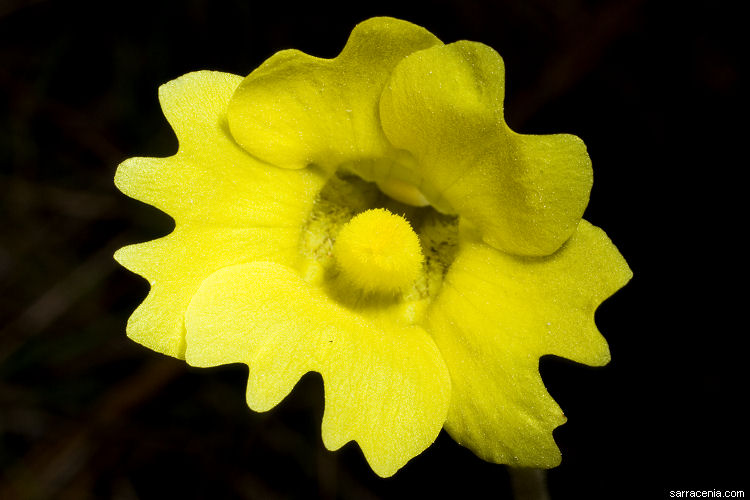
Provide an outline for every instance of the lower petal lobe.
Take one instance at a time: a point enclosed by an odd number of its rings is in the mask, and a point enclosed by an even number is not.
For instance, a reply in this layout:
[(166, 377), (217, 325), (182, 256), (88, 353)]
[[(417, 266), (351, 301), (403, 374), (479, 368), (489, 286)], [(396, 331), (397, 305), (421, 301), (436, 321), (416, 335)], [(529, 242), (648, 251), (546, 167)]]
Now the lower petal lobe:
[(609, 361), (609, 347), (594, 325), (594, 312), (599, 304), (627, 282), (632, 275), (625, 261), (603, 231), (583, 220), (573, 237), (557, 252), (545, 258), (515, 257), (502, 253), (483, 243), (478, 235), (469, 230), (462, 231), (458, 254), (445, 279), (442, 290), (427, 313), (425, 325), (441, 350), (452, 378), (452, 394), (446, 429), (460, 443), (468, 447), (485, 460), (526, 467), (554, 467), (560, 462), (560, 453), (552, 437), (552, 430), (566, 420), (563, 413), (545, 389), (538, 371), (539, 356), (553, 354), (591, 365), (603, 365)]
[(291, 268), (268, 262), (255, 262), (224, 268), (207, 278), (193, 298), (187, 312), (187, 361), (194, 366), (212, 366), (230, 363), (245, 363), (250, 367), (247, 391), (248, 406), (258, 411), (268, 410), (280, 402), (291, 390), (302, 375), (309, 371), (320, 372), (324, 381), (326, 401), (322, 429), (324, 443), (330, 450), (356, 439), (374, 471), (384, 477), (392, 475), (410, 459), (423, 451), (434, 441), (445, 420), (450, 394), (450, 379), (440, 354), (432, 339), (420, 327), (368, 320), (333, 301), (320, 289), (306, 284)]

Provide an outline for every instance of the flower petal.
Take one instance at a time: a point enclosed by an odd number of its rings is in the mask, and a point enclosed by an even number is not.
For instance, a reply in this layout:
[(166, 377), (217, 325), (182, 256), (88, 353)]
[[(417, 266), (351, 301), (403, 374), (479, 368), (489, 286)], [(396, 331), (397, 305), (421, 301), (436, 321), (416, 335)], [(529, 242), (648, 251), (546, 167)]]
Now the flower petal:
[(299, 224), (309, 212), (312, 201), (324, 182), (323, 176), (314, 170), (303, 172), (292, 172), (265, 164), (252, 157), (235, 143), (228, 131), (225, 115), (227, 104), (242, 78), (234, 75), (209, 71), (202, 71), (185, 75), (162, 86), (159, 91), (161, 106), (179, 141), (179, 152), (170, 158), (132, 158), (124, 161), (118, 168), (114, 182), (120, 190), (129, 196), (157, 207), (169, 214), (178, 222), (186, 222), (237, 227)]
[(546, 391), (538, 371), (539, 356), (553, 354), (591, 365), (603, 365), (609, 361), (609, 350), (606, 342), (594, 324), (594, 312), (598, 305), (627, 282), (632, 274), (622, 257), (603, 231), (583, 220), (574, 234), (558, 252), (545, 258), (521, 258), (504, 254), (481, 242), (478, 235), (462, 230), (459, 253), (444, 281), (443, 288), (427, 313), (425, 326), (438, 344), (451, 374), (452, 396), (446, 429), (458, 442), (468, 447), (485, 460), (521, 466), (554, 467), (560, 462), (560, 453), (552, 437), (552, 430), (566, 420), (563, 413)]
[(440, 211), (459, 214), (478, 227), (485, 242), (498, 249), (518, 255), (548, 255), (560, 247), (575, 230), (587, 204), (592, 182), (591, 164), (583, 142), (575, 136), (567, 135), (532, 136), (516, 134), (507, 127), (503, 115), (504, 83), (504, 63), (492, 48), (476, 42), (461, 41), (452, 44), (434, 47), (411, 54), (401, 61), (393, 72), (380, 100), (380, 117), (385, 135), (395, 147), (405, 149), (415, 156), (423, 194)]
[(130, 338), (159, 352), (178, 357), (184, 357), (184, 314), (190, 299), (204, 279), (219, 268), (256, 259), (273, 260), (292, 266), (298, 256), (296, 250), (302, 227), (325, 177), (312, 169), (296, 172), (267, 165), (250, 156), (233, 141), (226, 126), (225, 109), (241, 78), (231, 74), (204, 71), (188, 74), (161, 87), (159, 94), (162, 107), (179, 140), (179, 151), (175, 156), (164, 158), (133, 158), (125, 161), (118, 168), (115, 180), (117, 187), (127, 195), (160, 208), (176, 220), (176, 230), (165, 238), (120, 249), (114, 256), (122, 265), (146, 278), (152, 286), (147, 298), (129, 319), (127, 330)]
[(151, 286), (148, 296), (129, 318), (127, 326), (127, 335), (133, 340), (158, 352), (184, 359), (185, 339), (184, 315), (190, 300), (206, 277), (215, 271), (227, 266), (259, 259), (276, 261), (291, 265), (298, 259), (297, 245), (299, 240), (299, 228), (234, 228), (199, 226), (178, 226), (170, 235), (159, 239), (122, 248), (115, 253), (115, 259), (126, 268), (146, 278)]
[(322, 427), (324, 444), (330, 449), (337, 449), (350, 440), (357, 440), (374, 471), (384, 477), (389, 476), (432, 443), (443, 425), (450, 395), (450, 380), (440, 354), (431, 338), (419, 327), (376, 324), (340, 306), (319, 289), (309, 286), (289, 268), (267, 261), (223, 268), (205, 280), (193, 298), (187, 312), (187, 361), (194, 366), (210, 366), (238, 362), (247, 363), (250, 368), (247, 392), (247, 403), (253, 410), (266, 411), (279, 403), (291, 390), (302, 375), (309, 371), (321, 372), (324, 381), (326, 404)]
[(388, 18), (372, 18), (356, 26), (341, 54), (333, 59), (320, 59), (295, 50), (281, 51), (272, 56), (242, 82), (231, 102), (228, 110), (229, 126), (236, 141), (250, 153), (270, 163), (289, 168), (303, 168), (313, 164), (334, 168), (346, 162), (391, 156), (395, 154), (383, 136), (378, 119), (378, 102), (383, 87), (392, 68), (406, 55), (441, 42), (425, 29), (404, 21)]

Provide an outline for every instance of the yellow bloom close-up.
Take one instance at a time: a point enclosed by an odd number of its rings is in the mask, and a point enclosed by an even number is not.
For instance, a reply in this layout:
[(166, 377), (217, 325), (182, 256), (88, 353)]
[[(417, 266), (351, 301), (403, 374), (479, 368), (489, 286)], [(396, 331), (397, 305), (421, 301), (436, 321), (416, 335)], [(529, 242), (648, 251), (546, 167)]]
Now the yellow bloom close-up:
[(210, 71), (192, 72), (162, 86), (158, 92), (162, 108), (179, 141), (179, 152), (168, 158), (132, 158), (120, 164), (114, 182), (123, 193), (161, 209), (175, 219), (175, 230), (163, 238), (122, 248), (115, 259), (150, 282), (150, 293), (128, 322), (128, 336), (146, 347), (202, 367), (242, 362), (250, 367), (246, 395), (250, 409), (266, 412), (283, 400), (306, 372), (321, 373), (326, 400), (321, 432), (325, 446), (333, 451), (354, 439), (377, 475), (390, 476), (433, 443), (441, 429), (485, 460), (517, 466), (550, 468), (562, 459), (551, 432), (565, 421), (565, 415), (546, 390), (539, 373), (539, 357), (552, 354), (597, 367), (610, 360), (609, 348), (593, 322), (596, 308), (631, 278), (630, 268), (603, 231), (582, 219), (593, 181), (591, 162), (581, 139), (571, 135), (520, 135), (510, 130), (503, 117), (504, 63), (494, 50), (480, 43), (464, 41), (445, 44), (421, 27), (392, 18), (373, 18), (356, 26), (341, 54), (333, 59), (319, 59), (291, 49), (276, 53), (246, 77)]

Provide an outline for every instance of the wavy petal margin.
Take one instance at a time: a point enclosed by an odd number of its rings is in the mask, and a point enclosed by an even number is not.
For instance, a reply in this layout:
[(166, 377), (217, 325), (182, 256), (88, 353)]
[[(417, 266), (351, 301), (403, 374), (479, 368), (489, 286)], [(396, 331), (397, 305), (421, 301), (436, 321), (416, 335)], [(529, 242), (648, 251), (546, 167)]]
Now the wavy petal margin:
[(393, 68), (405, 55), (441, 43), (436, 37), (423, 28), (407, 22), (391, 18), (379, 17), (367, 20), (356, 26), (341, 54), (333, 59), (320, 59), (295, 50), (287, 50), (276, 53), (248, 76), (239, 87), (228, 108), (229, 125), (234, 138), (250, 153), (275, 165), (287, 168), (300, 169), (314, 163), (332, 170), (347, 162), (395, 156), (393, 149), (384, 138), (378, 118), (378, 102), (383, 88)]
[(521, 258), (507, 255), (488, 246), (468, 231), (462, 232), (459, 252), (445, 279), (441, 293), (431, 305), (426, 318), (425, 327), (435, 340), (449, 369), (452, 381), (451, 405), (445, 428), (455, 440), (488, 461), (528, 467), (554, 467), (560, 463), (560, 453), (552, 437), (552, 430), (566, 420), (563, 413), (545, 389), (538, 371), (539, 356), (553, 354), (591, 365), (604, 365), (610, 360), (608, 345), (594, 324), (594, 312), (601, 302), (627, 283), (632, 274), (625, 261), (603, 231), (582, 220), (577, 231), (558, 252), (546, 258)]
[(588, 202), (593, 179), (591, 165), (584, 143), (575, 136), (561, 134), (544, 136), (519, 135), (509, 129), (503, 118), (504, 66), (502, 58), (491, 48), (476, 42), (461, 41), (416, 52), (403, 59), (394, 70), (380, 100), (381, 121), (386, 136), (395, 147), (404, 149), (415, 155), (419, 178), (423, 179), (422, 191), (431, 204), (440, 210), (459, 214), (478, 227), (485, 242), (498, 249), (512, 254), (537, 256), (550, 254), (559, 248), (574, 232)]
[(172, 234), (157, 240), (125, 247), (116, 252), (115, 259), (125, 267), (147, 279), (151, 286), (150, 294), (129, 319), (126, 331), (132, 339), (158, 352), (183, 358), (185, 346), (184, 313), (192, 296), (206, 277), (222, 267), (258, 259), (273, 260), (289, 265), (295, 264), (301, 227), (325, 178), (312, 169), (302, 172), (294, 172), (267, 165), (251, 157), (234, 142), (228, 132), (225, 115), (226, 105), (243, 78), (231, 74), (203, 71), (188, 74), (162, 86), (159, 95), (162, 107), (179, 140), (179, 149), (176, 155), (166, 158), (130, 158), (118, 167), (114, 183), (126, 195), (155, 206), (174, 218), (177, 226)]
[(322, 426), (323, 442), (332, 451), (353, 439), (359, 443), (367, 460), (378, 475), (388, 477), (430, 445), (436, 438), (445, 420), (450, 398), (450, 379), (441, 355), (432, 339), (421, 328), (375, 324), (340, 306), (321, 291), (307, 284), (291, 269), (274, 263), (257, 262), (222, 269), (205, 280), (193, 298), (187, 312), (187, 361), (193, 366), (211, 366), (241, 362), (250, 366), (246, 401), (253, 410), (266, 411), (278, 404), (291, 390), (301, 376), (310, 371), (320, 372), (324, 381), (326, 402)]

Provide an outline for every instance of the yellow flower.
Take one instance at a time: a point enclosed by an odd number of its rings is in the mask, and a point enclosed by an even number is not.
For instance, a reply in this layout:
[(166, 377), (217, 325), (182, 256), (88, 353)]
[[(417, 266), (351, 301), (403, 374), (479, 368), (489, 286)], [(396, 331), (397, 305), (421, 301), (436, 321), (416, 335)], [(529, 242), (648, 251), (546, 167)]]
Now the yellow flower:
[(629, 268), (604, 232), (581, 219), (592, 184), (591, 164), (582, 140), (570, 135), (531, 136), (512, 133), (503, 119), (504, 69), (501, 57), (485, 44), (463, 41), (445, 45), (423, 28), (396, 19), (374, 18), (357, 25), (340, 56), (327, 61), (291, 49), (277, 53), (247, 77), (207, 71), (188, 74), (160, 87), (161, 107), (179, 139), (179, 152), (168, 158), (131, 158), (120, 165), (114, 182), (126, 194), (157, 207), (175, 218), (176, 229), (164, 238), (123, 248), (115, 255), (120, 264), (150, 280), (150, 294), (128, 321), (128, 335), (141, 344), (199, 367), (241, 362), (250, 366), (246, 398), (251, 409), (265, 412), (280, 402), (307, 371), (322, 373), (326, 398), (322, 429), (324, 443), (332, 451), (355, 439), (376, 474), (388, 477), (431, 444), (443, 426), (454, 439), (486, 460), (518, 466), (553, 467), (561, 460), (551, 432), (566, 419), (544, 387), (538, 371), (539, 357), (550, 353), (593, 366), (609, 362), (608, 346), (594, 324), (594, 309), (632, 277)]

